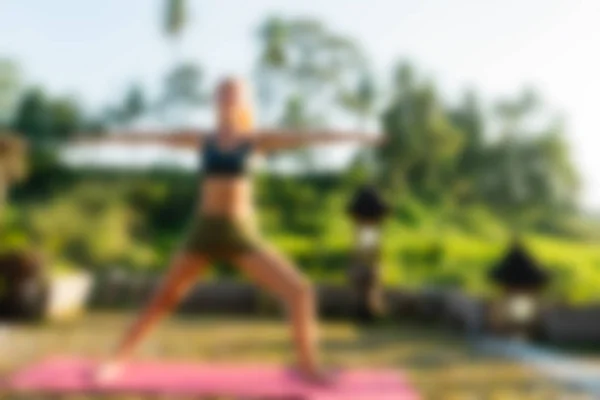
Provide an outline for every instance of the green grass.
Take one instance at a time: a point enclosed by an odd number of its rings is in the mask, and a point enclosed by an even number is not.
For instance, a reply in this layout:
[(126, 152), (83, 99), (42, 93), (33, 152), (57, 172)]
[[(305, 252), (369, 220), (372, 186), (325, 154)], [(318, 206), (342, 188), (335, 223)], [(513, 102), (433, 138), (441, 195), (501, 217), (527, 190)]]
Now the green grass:
[[(383, 240), (383, 278), (388, 285), (421, 288), (425, 286), (440, 286), (460, 288), (474, 294), (488, 295), (494, 291), (487, 279), (488, 272), (502, 257), (508, 243), (508, 235), (501, 231), (486, 235), (445, 226), (428, 225), (412, 227), (392, 222), (385, 225)], [(555, 300), (579, 305), (600, 302), (600, 249), (597, 242), (588, 242), (537, 234), (525, 234), (524, 240), (535, 259), (553, 275), (549, 290), (550, 296)], [(352, 226), (345, 220), (340, 220), (330, 226), (330, 231), (321, 238), (309, 238), (290, 235), (282, 236), (273, 236), (274, 242), (289, 254), (311, 273), (315, 280), (338, 280), (344, 276), (349, 250), (352, 246)], [(325, 248), (329, 258), (314, 256)]]

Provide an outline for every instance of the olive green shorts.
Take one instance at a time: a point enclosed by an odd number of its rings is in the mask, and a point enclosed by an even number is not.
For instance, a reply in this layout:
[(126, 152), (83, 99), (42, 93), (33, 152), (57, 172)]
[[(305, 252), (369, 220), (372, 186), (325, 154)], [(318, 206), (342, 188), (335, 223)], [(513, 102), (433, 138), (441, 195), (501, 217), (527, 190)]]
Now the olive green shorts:
[(186, 252), (197, 254), (213, 259), (225, 259), (242, 254), (259, 250), (263, 247), (258, 231), (255, 225), (252, 221), (231, 219), (226, 217), (202, 216), (196, 216), (189, 229), (182, 245), (182, 250)]

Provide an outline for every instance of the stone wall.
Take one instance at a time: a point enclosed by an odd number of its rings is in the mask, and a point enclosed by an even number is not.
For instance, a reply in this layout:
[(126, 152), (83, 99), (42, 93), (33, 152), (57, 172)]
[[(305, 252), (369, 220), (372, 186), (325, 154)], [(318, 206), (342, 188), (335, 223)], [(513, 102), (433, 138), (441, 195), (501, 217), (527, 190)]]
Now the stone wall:
[[(388, 318), (396, 320), (411, 320), (431, 324), (438, 324), (465, 334), (479, 334), (489, 331), (489, 305), (486, 300), (468, 295), (457, 290), (427, 290), (413, 291), (402, 288), (388, 288), (385, 292), (386, 305)], [(278, 301), (250, 283), (241, 281), (226, 280), (216, 282), (200, 283), (194, 287), (179, 307), (179, 311), (189, 313), (236, 315), (280, 315), (283, 311)], [(541, 334), (551, 342), (575, 342), (600, 343), (600, 306), (580, 307), (546, 307), (540, 322)], [(97, 278), (90, 305), (93, 308), (140, 308), (160, 285), (159, 279), (153, 276), (133, 275), (126, 276), (112, 275)], [(355, 294), (349, 286), (339, 285), (318, 285), (316, 289), (320, 316), (328, 318), (353, 318), (356, 302)]]
[[(200, 283), (193, 288), (179, 307), (180, 311), (190, 313), (251, 315), (256, 314), (276, 314), (281, 313), (281, 307), (279, 301), (251, 283), (240, 281), (225, 280), (217, 282)], [(90, 301), (90, 307), (103, 309), (110, 308), (139, 308), (147, 301), (160, 284), (159, 278), (140, 275), (114, 275), (98, 277)], [(350, 287), (342, 285), (318, 285), (316, 289), (319, 311), (322, 316), (347, 318), (351, 317), (356, 303), (356, 296)], [(413, 313), (416, 308), (413, 295), (399, 290), (388, 290), (386, 294), (391, 312), (396, 315)]]
[(600, 304), (594, 306), (580, 307), (557, 307), (549, 309), (545, 312), (542, 318), (545, 337), (550, 341), (560, 343), (581, 343), (600, 344)]

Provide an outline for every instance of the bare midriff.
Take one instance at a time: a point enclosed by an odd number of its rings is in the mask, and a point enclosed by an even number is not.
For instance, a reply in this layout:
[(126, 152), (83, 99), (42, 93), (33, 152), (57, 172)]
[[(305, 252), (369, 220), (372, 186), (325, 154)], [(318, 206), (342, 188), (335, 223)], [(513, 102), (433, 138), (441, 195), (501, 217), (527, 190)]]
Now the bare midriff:
[(251, 217), (254, 209), (252, 190), (252, 186), (249, 177), (206, 177), (202, 185), (202, 199), (200, 203), (200, 214), (207, 216), (214, 216), (225, 217), (233, 219), (245, 219)]

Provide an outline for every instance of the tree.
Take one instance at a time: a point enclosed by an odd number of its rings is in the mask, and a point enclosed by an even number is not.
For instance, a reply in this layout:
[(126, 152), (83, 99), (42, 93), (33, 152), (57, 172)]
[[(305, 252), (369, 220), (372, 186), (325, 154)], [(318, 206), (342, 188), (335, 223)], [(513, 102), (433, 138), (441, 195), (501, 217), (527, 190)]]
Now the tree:
[(53, 99), (48, 96), (41, 88), (32, 88), (25, 93), (19, 105), (15, 114), (15, 119), (12, 125), (14, 131), (22, 133), (32, 147), (36, 148), (48, 144), (53, 144), (67, 140), (81, 128), (84, 120), (84, 117), (75, 100), (65, 97)]
[(146, 101), (144, 93), (142, 87), (138, 85), (133, 85), (130, 89), (125, 98), (122, 111), (124, 117), (127, 121), (131, 121), (140, 116), (145, 112), (146, 108)]
[(72, 138), (83, 125), (83, 116), (77, 104), (72, 99), (64, 98), (59, 98), (50, 102), (48, 113), (50, 113), (50, 136), (52, 141), (64, 141)]
[(281, 121), (281, 125), (288, 128), (297, 129), (304, 129), (310, 126), (311, 122), (309, 117), (307, 116), (306, 105), (301, 97), (292, 97), (287, 101)]
[(155, 252), (148, 246), (141, 245), (135, 235), (136, 227), (140, 222), (138, 211), (131, 208), (123, 200), (124, 195), (122, 188), (107, 191), (105, 185), (99, 183), (87, 182), (78, 185), (37, 207), (27, 214), (26, 226), (35, 243), (53, 262), (73, 264), (81, 268), (107, 267), (116, 263), (148, 266), (155, 262)]
[(127, 117), (123, 111), (120, 107), (112, 106), (108, 106), (103, 109), (101, 119), (103, 124), (110, 126), (117, 125), (121, 125), (127, 122)]
[(524, 228), (557, 213), (563, 215), (574, 206), (578, 185), (578, 178), (564, 139), (564, 130), (561, 123), (552, 121), (540, 129), (536, 129), (528, 122), (535, 119), (540, 120), (541, 103), (531, 90), (524, 90), (517, 98), (500, 101), (496, 109), (496, 115), (499, 120), (500, 130), (500, 140), (487, 149), (481, 176), (480, 187), (486, 201), (498, 214), (502, 216), (515, 228)]
[(480, 198), (478, 188), (476, 185), (477, 177), (480, 172), (485, 154), (485, 127), (484, 118), (480, 101), (475, 92), (471, 90), (465, 93), (462, 103), (459, 107), (449, 111), (449, 116), (450, 120), (463, 135), (464, 145), (459, 157), (457, 168), (457, 195), (462, 202), (467, 201), (473, 202)]
[(393, 197), (399, 197), (407, 193), (408, 187), (408, 174), (410, 169), (421, 156), (422, 151), (419, 141), (419, 136), (415, 126), (414, 110), (415, 106), (414, 102), (415, 88), (413, 67), (406, 63), (399, 66), (394, 77), (393, 97), (391, 102), (382, 115), (382, 126), (388, 139), (386, 145), (379, 148), (377, 154), (381, 164), (381, 172), (379, 178), (381, 187), (385, 187)]
[(358, 118), (357, 126), (359, 130), (366, 130), (368, 119), (372, 116), (378, 93), (377, 93), (374, 80), (370, 74), (364, 73), (357, 82), (356, 87), (352, 90), (340, 90), (340, 103), (348, 110), (357, 116)]
[[(374, 80), (371, 75), (365, 72), (360, 76), (352, 90), (345, 90), (343, 87), (340, 91), (340, 103), (344, 108), (357, 116), (357, 130), (364, 132), (367, 130), (369, 119), (373, 114), (378, 95)], [(376, 169), (376, 157), (372, 148), (364, 148), (359, 150), (355, 162), (353, 166), (355, 170), (361, 170), (372, 179), (373, 180)]]
[(505, 203), (509, 208), (505, 214), (506, 218), (510, 219), (513, 226), (519, 221), (519, 217), (528, 207), (530, 200), (530, 194), (527, 182), (527, 167), (532, 165), (528, 159), (533, 150), (530, 141), (530, 133), (526, 129), (525, 122), (537, 104), (531, 90), (524, 90), (516, 99), (504, 99), (496, 103), (495, 111), (500, 123), (500, 134), (502, 141), (498, 149), (500, 159), (501, 175), (494, 181), (503, 187), (504, 195), (499, 198), (504, 198)]
[(187, 20), (186, 9), (186, 4), (185, 0), (166, 0), (165, 27), (165, 33), (170, 36), (176, 36), (180, 34), (184, 27)]
[[(307, 103), (307, 113), (317, 119), (324, 119), (327, 110), (338, 105), (340, 88), (349, 78), (353, 79), (364, 70), (364, 58), (360, 49), (351, 39), (331, 31), (318, 20), (301, 18), (285, 20), (276, 16), (266, 20), (259, 29), (260, 51), (256, 68), (260, 97), (264, 107), (268, 108), (273, 104), (286, 104), (287, 100), (293, 97), (300, 97)], [(273, 110), (274, 114), (282, 114), (284, 110)]]
[(21, 79), (18, 67), (15, 63), (7, 59), (0, 59), (0, 128), (5, 127), (9, 125), (16, 107), (21, 88)]
[(580, 185), (580, 178), (578, 172), (572, 159), (570, 151), (565, 139), (565, 131), (564, 126), (561, 120), (557, 119), (549, 127), (546, 132), (539, 140), (538, 144), (541, 155), (544, 160), (544, 165), (553, 177), (547, 180), (551, 182), (550, 188), (552, 201), (551, 205), (557, 208), (564, 208), (573, 209)]
[(37, 87), (26, 91), (22, 98), (15, 114), (13, 125), (13, 130), (22, 133), (33, 146), (37, 146), (39, 144), (49, 140), (51, 135), (52, 120), (50, 114), (50, 102), (42, 89)]
[(185, 119), (189, 110), (205, 103), (207, 96), (202, 88), (203, 80), (202, 70), (197, 65), (190, 63), (185, 63), (175, 67), (166, 75), (163, 86), (163, 90), (158, 107), (163, 111), (171, 112), (172, 120), (180, 120)]
[[(181, 100), (186, 104), (190, 104), (191, 97), (196, 95), (197, 86), (201, 77), (199, 69), (191, 64), (183, 64), (180, 60), (179, 50), (182, 34), (188, 19), (187, 8), (187, 1), (183, 0), (166, 0), (166, 8), (164, 14), (164, 33), (167, 38), (172, 40), (173, 58), (174, 67), (166, 78), (165, 87), (165, 92), (159, 102), (159, 111), (163, 112), (169, 107)], [(172, 120), (176, 120), (179, 116), (175, 115)]]
[(91, 121), (101, 131), (103, 125), (117, 125), (117, 126), (130, 123), (143, 114), (147, 110), (146, 98), (142, 87), (138, 84), (133, 84), (125, 94), (122, 100), (116, 105), (107, 106), (103, 111), (100, 120), (102, 121)]
[(188, 19), (187, 12), (187, 2), (184, 0), (166, 0), (165, 5), (166, 6), (164, 14), (164, 32), (167, 38), (171, 39), (173, 42), (173, 52), (176, 53), (183, 30), (184, 29)]
[(166, 104), (177, 103), (198, 104), (205, 98), (201, 88), (203, 76), (200, 67), (191, 63), (186, 63), (177, 66), (168, 73), (165, 79), (163, 89), (163, 100)]
[[(286, 103), (280, 123), (280, 125), (286, 128), (303, 130), (308, 128), (314, 123), (314, 119), (308, 114), (306, 103), (302, 97), (296, 96), (288, 99)], [(312, 149), (304, 148), (298, 150), (294, 150), (287, 154), (280, 157), (275, 156), (270, 158), (271, 163), (287, 159), (293, 161), (296, 166), (302, 168), (306, 173), (312, 171), (316, 161)]]
[(450, 121), (432, 84), (423, 89), (419, 96), (423, 101), (418, 103), (423, 107), (423, 113), (418, 121), (422, 126), (424, 158), (422, 163), (425, 171), (425, 177), (422, 187), (430, 193), (437, 197), (442, 197), (453, 188), (453, 180), (458, 162), (458, 157), (463, 146), (463, 135)]
[(381, 186), (387, 188), (395, 198), (410, 193), (435, 199), (443, 200), (453, 188), (459, 155), (463, 145), (462, 133), (447, 116), (447, 112), (433, 84), (429, 82), (417, 82), (413, 68), (408, 64), (400, 64), (393, 78), (394, 86), (390, 105), (386, 107), (382, 120), (387, 139), (386, 145), (377, 150), (381, 166)]
[(271, 17), (265, 21), (259, 29), (258, 37), (262, 45), (262, 49), (259, 55), (255, 75), (257, 83), (258, 92), (263, 118), (269, 118), (269, 108), (273, 105), (276, 96), (275, 91), (275, 87), (282, 83), (284, 78), (285, 70), (288, 64), (288, 58), (286, 52), (286, 47), (288, 31), (285, 21), (277, 17)]
[[(305, 18), (287, 19), (273, 17), (266, 20), (259, 29), (260, 51), (256, 67), (256, 76), (263, 113), (262, 118), (287, 127), (299, 127), (309, 129), (326, 125), (328, 117), (334, 109), (340, 106), (340, 93), (348, 82), (355, 82), (364, 69), (364, 59), (359, 48), (351, 39), (330, 30), (318, 20)], [(295, 164), (302, 170), (313, 170), (315, 149), (308, 149), (293, 154)]]
[(262, 53), (259, 57), (259, 65), (268, 68), (285, 68), (287, 64), (288, 60), (286, 53), (286, 46), (288, 31), (286, 24), (283, 20), (277, 17), (271, 17), (265, 21), (259, 30), (259, 37), (263, 45)]

